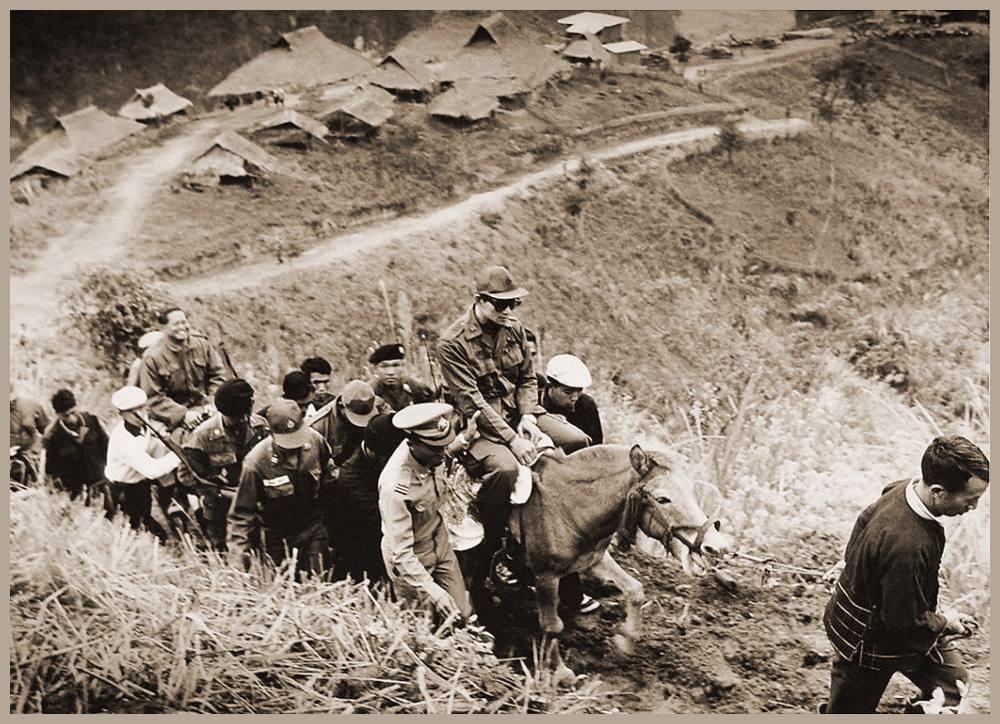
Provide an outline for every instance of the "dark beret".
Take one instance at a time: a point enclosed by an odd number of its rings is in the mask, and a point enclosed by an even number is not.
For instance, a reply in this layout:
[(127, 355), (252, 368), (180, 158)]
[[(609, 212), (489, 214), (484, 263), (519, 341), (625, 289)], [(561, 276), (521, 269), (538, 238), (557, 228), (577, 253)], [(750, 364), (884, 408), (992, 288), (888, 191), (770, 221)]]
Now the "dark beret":
[(398, 343), (392, 343), (383, 345), (376, 349), (369, 358), (369, 364), (377, 364), (384, 361), (404, 359), (405, 354), (403, 345)]

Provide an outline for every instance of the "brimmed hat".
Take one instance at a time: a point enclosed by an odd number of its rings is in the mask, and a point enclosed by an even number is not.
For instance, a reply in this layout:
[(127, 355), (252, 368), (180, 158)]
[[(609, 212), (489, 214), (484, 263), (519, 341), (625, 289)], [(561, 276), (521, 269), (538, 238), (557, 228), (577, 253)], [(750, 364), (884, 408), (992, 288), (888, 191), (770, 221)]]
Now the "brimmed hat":
[(123, 412), (143, 407), (147, 401), (147, 395), (141, 388), (134, 386), (126, 386), (119, 389), (112, 394), (111, 401), (112, 405), (118, 410)]
[(343, 389), (340, 397), (344, 413), (348, 421), (355, 426), (363, 428), (367, 426), (368, 422), (377, 414), (374, 389), (368, 383), (356, 379), (348, 382)]
[(274, 444), (284, 449), (297, 449), (303, 447), (310, 437), (310, 428), (304, 424), (304, 415), (302, 410), (296, 402), (286, 399), (279, 399), (270, 405), (267, 410), (267, 419), (271, 432)]
[(456, 437), (453, 427), (445, 416), (453, 411), (452, 406), (446, 403), (431, 402), (411, 405), (402, 409), (393, 416), (392, 422), (395, 427), (403, 431), (411, 439), (436, 447), (444, 447), (451, 443)]
[(484, 294), (497, 299), (513, 299), (523, 297), (529, 293), (526, 289), (516, 286), (510, 272), (504, 267), (495, 265), (487, 267), (481, 271), (476, 281), (476, 293)]
[(405, 350), (403, 345), (398, 343), (380, 345), (369, 357), (369, 364), (377, 364), (384, 361), (395, 360), (401, 360), (405, 358)]

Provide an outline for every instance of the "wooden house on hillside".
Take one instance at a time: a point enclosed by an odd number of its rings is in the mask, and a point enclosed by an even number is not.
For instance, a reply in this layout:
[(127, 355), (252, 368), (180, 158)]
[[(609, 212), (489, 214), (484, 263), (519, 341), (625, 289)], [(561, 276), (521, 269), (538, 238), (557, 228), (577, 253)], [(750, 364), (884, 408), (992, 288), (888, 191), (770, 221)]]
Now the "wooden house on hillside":
[(190, 179), (203, 183), (236, 184), (248, 186), (266, 173), (275, 173), (281, 171), (282, 165), (276, 158), (252, 142), (233, 132), (227, 131), (211, 141), (208, 147), (195, 158), (187, 169), (186, 174)]
[(250, 135), (254, 141), (280, 146), (305, 150), (315, 142), (325, 142), (328, 131), (323, 123), (290, 109), (281, 109), (254, 124)]
[(119, 111), (119, 116), (140, 122), (155, 123), (172, 116), (185, 113), (192, 106), (192, 102), (176, 94), (161, 83), (144, 89), (137, 89), (132, 97)]
[(557, 19), (557, 23), (566, 25), (565, 32), (567, 36), (578, 36), (582, 37), (589, 33), (594, 35), (603, 43), (613, 43), (625, 40), (625, 25), (630, 22), (629, 18), (587, 11)]

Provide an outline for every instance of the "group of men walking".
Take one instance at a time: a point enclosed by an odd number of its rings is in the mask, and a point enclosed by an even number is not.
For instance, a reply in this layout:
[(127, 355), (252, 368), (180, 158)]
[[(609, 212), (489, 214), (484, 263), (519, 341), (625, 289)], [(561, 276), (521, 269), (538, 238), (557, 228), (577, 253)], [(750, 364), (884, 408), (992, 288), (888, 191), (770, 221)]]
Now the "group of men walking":
[[(470, 305), (441, 335), (436, 351), (445, 386), (436, 390), (406, 374), (403, 345), (382, 345), (370, 354), (374, 383), (351, 379), (336, 396), (330, 391), (331, 365), (320, 357), (309, 358), (282, 379), (282, 398), (257, 410), (252, 385), (224, 372), (222, 358), (205, 337), (192, 333), (184, 310), (172, 308), (161, 317), (162, 330), (141, 339), (142, 357), (111, 401), (121, 416), (108, 436), (95, 416), (78, 410), (71, 391), (59, 390), (51, 400), (57, 419), (50, 424), (39, 404), (11, 396), (11, 436), (30, 447), (41, 437), (47, 452), (47, 471), (74, 495), (106, 479), (114, 504), (136, 526), (167, 534), (151, 515), (153, 504), (192, 511), (213, 546), (248, 562), (255, 553), (278, 564), (295, 551), (298, 569), (389, 583), (397, 596), (425, 604), (444, 617), (473, 615), (469, 589), (483, 586), (489, 578), (503, 585), (526, 585), (530, 576), (506, 538), (506, 525), (518, 486), (548, 443), (569, 453), (604, 440), (598, 407), (584, 391), (593, 381), (582, 360), (569, 354), (554, 355), (541, 375), (535, 338), (512, 313), (527, 293), (504, 267), (489, 266), (480, 273)], [(924, 453), (922, 478), (891, 485), (858, 519), (847, 547), (846, 563), (823, 619), (836, 653), (828, 712), (873, 711), (893, 671), (903, 671), (927, 693), (941, 687), (949, 704), (961, 694), (956, 682), (966, 674), (944, 636), (971, 633), (976, 622), (970, 617), (937, 614), (937, 578), (944, 542), (941, 518), (971, 511), (989, 483), (988, 460), (975, 445), (961, 437), (940, 437)], [(442, 511), (450, 483), (461, 467), (478, 485), (471, 511), (478, 533), (452, 531)], [(578, 612), (594, 611), (598, 602), (583, 595), (577, 578), (565, 580), (560, 595)]]

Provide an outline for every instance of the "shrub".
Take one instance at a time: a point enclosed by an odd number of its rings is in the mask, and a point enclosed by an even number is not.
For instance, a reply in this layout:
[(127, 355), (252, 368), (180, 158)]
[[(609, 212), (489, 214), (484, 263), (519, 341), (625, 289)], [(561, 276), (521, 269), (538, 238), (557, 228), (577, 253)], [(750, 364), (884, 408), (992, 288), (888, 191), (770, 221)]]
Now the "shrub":
[(175, 303), (167, 291), (144, 274), (130, 270), (118, 270), (105, 267), (95, 267), (84, 274), (75, 287), (71, 288), (65, 296), (65, 303), (70, 320), (82, 331), (93, 348), (102, 354), (110, 367), (119, 368), (127, 365), (132, 358), (137, 338), (155, 325), (157, 316)]

